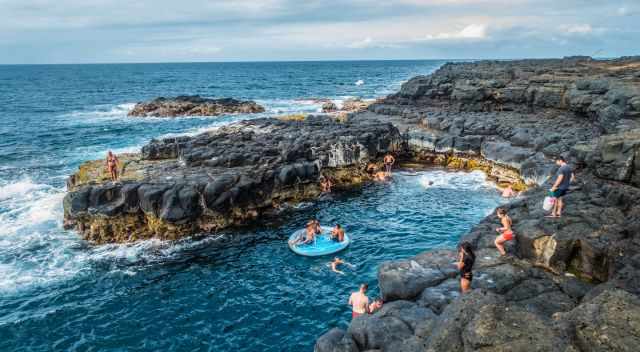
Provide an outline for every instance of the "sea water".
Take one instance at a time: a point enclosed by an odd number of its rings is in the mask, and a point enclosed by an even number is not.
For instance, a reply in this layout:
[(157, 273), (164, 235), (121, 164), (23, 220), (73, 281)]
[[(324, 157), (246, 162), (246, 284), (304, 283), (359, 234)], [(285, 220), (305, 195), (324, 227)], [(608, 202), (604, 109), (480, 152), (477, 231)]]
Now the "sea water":
[[(482, 174), (424, 171), (417, 174), (399, 172), (392, 183), (368, 185), (362, 189), (333, 195), (316, 203), (295, 204), (278, 215), (243, 228), (172, 242), (152, 240), (133, 244), (94, 246), (81, 240), (75, 232), (61, 229), (65, 178), (84, 160), (104, 158), (106, 151), (135, 152), (150, 139), (169, 135), (194, 134), (242, 119), (319, 110), (322, 106), (314, 98), (330, 98), (338, 104), (350, 97), (375, 98), (396, 91), (404, 80), (416, 75), (430, 73), (443, 63), (438, 61), (367, 61), (359, 62), (304, 62), (254, 63), (0, 66), (0, 351), (101, 350), (191, 350), (290, 351), (311, 350), (316, 337), (333, 326), (345, 327), (350, 317), (346, 300), (360, 282), (369, 282), (376, 295), (376, 268), (382, 261), (404, 258), (428, 249), (454, 246), (458, 238), (499, 203), (498, 195)], [(265, 114), (178, 118), (130, 118), (125, 115), (136, 101), (181, 94), (252, 99), (267, 107)], [(354, 266), (344, 268), (345, 275), (334, 274), (327, 265), (331, 258), (304, 258), (291, 253), (285, 239), (313, 216), (324, 225), (342, 224), (354, 242), (339, 256)]]

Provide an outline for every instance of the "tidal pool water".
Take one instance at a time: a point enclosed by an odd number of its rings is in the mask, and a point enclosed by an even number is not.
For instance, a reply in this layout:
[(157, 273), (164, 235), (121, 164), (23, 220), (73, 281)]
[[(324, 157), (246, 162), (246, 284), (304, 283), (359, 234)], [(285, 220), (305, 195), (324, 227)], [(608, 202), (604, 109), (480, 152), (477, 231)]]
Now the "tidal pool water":
[[(384, 260), (403, 258), (431, 248), (454, 246), (459, 237), (499, 203), (498, 195), (481, 175), (426, 170), (421, 176), (398, 175), (392, 184), (372, 185), (284, 213), (246, 228), (173, 243), (150, 241), (129, 245), (91, 246), (75, 233), (62, 228), (62, 201), (65, 191), (65, 180), (83, 161), (104, 157), (106, 150), (135, 152), (151, 138), (204, 131), (242, 119), (303, 112), (317, 112), (322, 104), (310, 98), (329, 98), (339, 104), (349, 97), (375, 98), (396, 91), (402, 82), (416, 75), (429, 74), (445, 61), (404, 61), (74, 65), (0, 65), (0, 351), (182, 351), (186, 350), (239, 351), (311, 351), (315, 338), (332, 326), (345, 326), (349, 318), (346, 299), (361, 281), (369, 282), (375, 295), (377, 265)], [(127, 118), (126, 114), (136, 101), (180, 94), (254, 99), (267, 108), (264, 114), (168, 119)], [(318, 217), (324, 225), (340, 222), (353, 238), (353, 244), (339, 255), (356, 266), (343, 276), (330, 272), (326, 265), (331, 258), (305, 258), (294, 255), (288, 248), (285, 239), (311, 217)], [(436, 183), (425, 189), (425, 177)]]
[[(8, 350), (20, 347), (36, 350), (130, 350), (293, 351), (311, 350), (315, 339), (330, 327), (346, 325), (350, 318), (347, 296), (362, 282), (370, 283), (372, 297), (377, 294), (376, 269), (382, 261), (405, 258), (428, 249), (455, 246), (459, 236), (494, 209), (500, 202), (498, 192), (484, 180), (484, 174), (431, 170), (412, 175), (398, 171), (392, 183), (368, 185), (359, 190), (336, 194), (319, 202), (299, 205), (256, 225), (209, 236), (184, 240), (177, 243), (147, 241), (132, 245), (112, 245), (96, 247), (78, 245), (70, 255), (83, 257), (85, 267), (71, 278), (48, 284), (47, 288), (19, 291), (1, 298), (0, 349)], [(309, 258), (296, 255), (287, 246), (287, 237), (314, 216), (324, 225), (342, 224), (352, 238), (352, 246), (338, 255), (354, 266), (344, 268), (345, 275), (334, 274), (327, 265), (331, 257)], [(427, 187), (426, 179), (435, 182)]]

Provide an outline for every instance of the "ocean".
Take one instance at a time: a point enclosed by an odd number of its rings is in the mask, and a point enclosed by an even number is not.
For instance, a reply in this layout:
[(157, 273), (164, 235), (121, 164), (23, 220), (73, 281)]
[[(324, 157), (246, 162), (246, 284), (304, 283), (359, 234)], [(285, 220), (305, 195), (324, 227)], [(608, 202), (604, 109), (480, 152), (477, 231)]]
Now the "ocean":
[[(62, 229), (62, 203), (66, 178), (85, 160), (103, 158), (108, 149), (117, 153), (137, 151), (151, 138), (198, 133), (243, 119), (321, 110), (315, 98), (330, 98), (339, 104), (349, 97), (377, 98), (397, 91), (402, 82), (414, 76), (434, 72), (444, 61), (339, 61), (333, 62), (297, 62), (71, 65), (0, 65), (0, 351), (155, 351), (159, 350), (262, 351), (312, 351), (314, 340), (330, 327), (345, 327), (350, 317), (346, 300), (361, 281), (376, 285), (376, 268), (382, 261), (404, 258), (428, 249), (454, 246), (460, 236), (501, 202), (496, 191), (479, 173), (453, 173), (436, 170), (421, 171), (418, 176), (400, 173), (393, 183), (368, 186), (313, 203), (302, 203), (277, 216), (239, 229), (196, 236), (176, 242), (147, 241), (131, 244), (94, 246), (81, 240), (75, 232)], [(266, 107), (265, 114), (212, 117), (158, 118), (127, 118), (126, 113), (138, 101), (185, 94), (255, 100)], [(340, 256), (353, 265), (341, 276), (326, 267), (330, 258), (302, 258), (288, 250), (285, 239), (311, 217), (318, 217), (323, 224), (342, 223), (354, 241)]]

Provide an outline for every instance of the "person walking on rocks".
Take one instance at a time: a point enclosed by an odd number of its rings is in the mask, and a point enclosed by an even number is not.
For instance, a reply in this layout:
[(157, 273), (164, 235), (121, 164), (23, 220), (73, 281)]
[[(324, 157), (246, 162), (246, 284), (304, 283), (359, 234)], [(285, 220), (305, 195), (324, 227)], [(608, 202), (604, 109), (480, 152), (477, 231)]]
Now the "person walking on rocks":
[(551, 213), (548, 217), (557, 218), (561, 217), (564, 205), (564, 201), (563, 199), (570, 187), (571, 181), (575, 179), (572, 168), (567, 163), (564, 157), (560, 156), (556, 159), (556, 163), (559, 167), (557, 174), (556, 180), (550, 190), (552, 197), (557, 198), (553, 206)]
[(473, 278), (472, 269), (475, 262), (475, 255), (472, 248), (471, 244), (468, 242), (462, 242), (459, 247), (458, 260), (456, 264), (461, 276), (460, 282), (461, 292), (465, 293), (471, 290), (471, 283)]
[(116, 155), (111, 152), (113, 151), (109, 150), (107, 154), (106, 162), (107, 168), (110, 174), (111, 180), (115, 182), (116, 181), (118, 180), (118, 167), (119, 161)]
[(498, 208), (496, 213), (501, 222), (502, 227), (496, 229), (497, 233), (502, 233), (495, 239), (494, 243), (496, 247), (502, 256), (506, 256), (506, 251), (504, 247), (504, 243), (508, 241), (513, 240), (514, 236), (511, 226), (512, 226), (512, 221), (504, 208)]
[(395, 158), (393, 155), (389, 154), (388, 154), (384, 157), (383, 161), (385, 166), (385, 170), (387, 174), (387, 176), (391, 176), (391, 171), (393, 166), (395, 162)]

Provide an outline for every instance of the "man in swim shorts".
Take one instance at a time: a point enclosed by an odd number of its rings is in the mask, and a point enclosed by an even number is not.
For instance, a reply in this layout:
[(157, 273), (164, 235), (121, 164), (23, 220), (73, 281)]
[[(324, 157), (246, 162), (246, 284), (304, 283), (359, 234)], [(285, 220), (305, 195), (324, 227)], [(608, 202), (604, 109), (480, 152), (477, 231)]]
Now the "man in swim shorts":
[(556, 159), (556, 163), (559, 167), (556, 180), (550, 190), (552, 197), (556, 198), (556, 201), (549, 216), (546, 216), (552, 218), (561, 217), (564, 204), (563, 199), (569, 189), (571, 181), (575, 179), (572, 169), (566, 162), (565, 158), (560, 156)]
[(393, 155), (389, 154), (387, 154), (384, 158), (383, 160), (385, 167), (386, 172), (388, 176), (390, 176), (392, 168), (395, 162), (395, 159)]
[(502, 227), (496, 229), (496, 232), (501, 233), (496, 239), (494, 243), (496, 247), (499, 251), (502, 256), (506, 256), (506, 251), (504, 247), (504, 243), (508, 241), (513, 240), (514, 236), (511, 226), (512, 226), (512, 220), (507, 214), (505, 208), (498, 208), (496, 213), (501, 222)]
[(341, 224), (336, 224), (336, 225), (332, 230), (331, 235), (331, 239), (334, 241), (339, 242), (343, 242), (344, 240), (344, 231), (340, 225)]
[(118, 167), (119, 161), (117, 157), (113, 154), (111, 150), (109, 150), (107, 156), (106, 160), (107, 168), (110, 174), (112, 182), (113, 181), (117, 181), (118, 177)]

